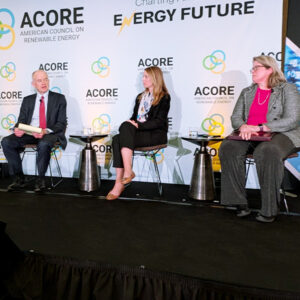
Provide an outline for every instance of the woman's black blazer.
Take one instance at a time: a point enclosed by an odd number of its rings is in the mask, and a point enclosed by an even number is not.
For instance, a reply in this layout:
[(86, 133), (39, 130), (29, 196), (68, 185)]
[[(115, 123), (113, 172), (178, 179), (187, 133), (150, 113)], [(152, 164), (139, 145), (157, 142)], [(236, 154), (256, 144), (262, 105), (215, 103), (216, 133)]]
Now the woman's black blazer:
[[(158, 129), (162, 130), (166, 132), (168, 131), (168, 114), (170, 107), (170, 101), (171, 99), (169, 94), (167, 94), (162, 97), (158, 105), (154, 106), (151, 106), (150, 110), (148, 114), (148, 120), (142, 123), (138, 122), (139, 127), (137, 127), (141, 130), (151, 130)], [(139, 105), (140, 103), (139, 98), (139, 94), (136, 99), (133, 114), (130, 119), (136, 121), (137, 121), (137, 117)]]

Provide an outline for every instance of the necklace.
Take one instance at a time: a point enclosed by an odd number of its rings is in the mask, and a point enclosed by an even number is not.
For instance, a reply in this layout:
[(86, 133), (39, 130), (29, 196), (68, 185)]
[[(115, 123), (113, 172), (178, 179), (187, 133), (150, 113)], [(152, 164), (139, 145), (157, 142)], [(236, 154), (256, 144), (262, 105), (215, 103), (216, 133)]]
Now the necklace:
[(270, 95), (270, 92), (268, 92), (264, 100), (261, 102), (260, 95), (260, 90), (258, 90), (258, 103), (259, 105), (263, 105), (267, 100)]

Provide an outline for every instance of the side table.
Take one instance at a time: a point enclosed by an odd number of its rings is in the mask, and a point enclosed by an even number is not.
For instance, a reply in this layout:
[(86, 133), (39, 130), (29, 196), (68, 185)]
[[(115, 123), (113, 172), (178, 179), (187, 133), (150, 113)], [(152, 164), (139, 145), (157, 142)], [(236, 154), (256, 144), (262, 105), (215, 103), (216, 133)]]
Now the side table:
[(211, 157), (207, 150), (207, 146), (209, 142), (219, 142), (224, 139), (221, 137), (194, 137), (196, 138), (188, 137), (182, 137), (182, 139), (200, 146), (200, 148), (196, 148), (194, 155), (195, 155), (190, 187), (188, 194), (189, 197), (198, 200), (215, 200), (215, 185)]
[(98, 168), (97, 163), (96, 153), (91, 144), (93, 140), (99, 139), (109, 136), (106, 134), (82, 134), (77, 135), (70, 135), (70, 137), (79, 139), (87, 144), (81, 153), (80, 169), (79, 182), (79, 190), (89, 192), (97, 190), (100, 186), (100, 177)]

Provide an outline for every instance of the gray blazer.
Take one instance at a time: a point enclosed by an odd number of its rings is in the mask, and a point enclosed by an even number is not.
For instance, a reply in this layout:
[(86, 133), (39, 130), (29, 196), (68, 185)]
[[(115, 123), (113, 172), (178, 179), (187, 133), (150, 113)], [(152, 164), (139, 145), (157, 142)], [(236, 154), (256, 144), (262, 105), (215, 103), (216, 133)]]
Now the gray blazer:
[[(279, 132), (289, 137), (296, 147), (300, 147), (300, 95), (295, 85), (290, 83), (282, 83), (272, 89), (271, 95), (269, 100), (267, 116), (267, 125), (271, 130), (273, 132)], [(252, 84), (252, 85), (242, 90), (234, 109), (231, 118), (232, 126), (234, 130), (238, 130), (241, 126), (247, 122), (249, 111), (257, 89), (257, 84)]]

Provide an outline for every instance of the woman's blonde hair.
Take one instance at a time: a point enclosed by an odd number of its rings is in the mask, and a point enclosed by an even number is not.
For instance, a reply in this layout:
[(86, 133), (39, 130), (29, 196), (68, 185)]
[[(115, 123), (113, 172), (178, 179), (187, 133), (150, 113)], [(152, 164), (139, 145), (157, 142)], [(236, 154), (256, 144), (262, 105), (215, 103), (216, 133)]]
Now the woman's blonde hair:
[(278, 65), (275, 59), (269, 56), (261, 55), (259, 56), (253, 57), (253, 61), (255, 61), (261, 64), (265, 67), (268, 68), (272, 68), (273, 71), (269, 77), (268, 82), (269, 89), (270, 88), (272, 88), (276, 86), (282, 82), (286, 82), (286, 79), (283, 73), (278, 66)]
[[(153, 99), (152, 105), (154, 106), (158, 105), (163, 96), (167, 94), (169, 94), (164, 81), (163, 74), (160, 68), (156, 66), (146, 67), (145, 71), (150, 78), (151, 78), (153, 85), (153, 95), (154, 101)], [(147, 87), (144, 92), (148, 92), (148, 91)], [(142, 96), (142, 93), (139, 99), (141, 100)]]

